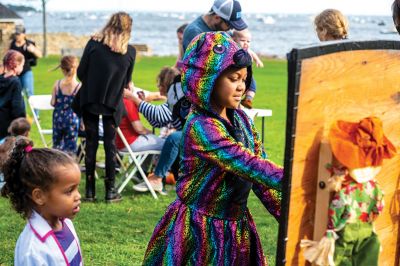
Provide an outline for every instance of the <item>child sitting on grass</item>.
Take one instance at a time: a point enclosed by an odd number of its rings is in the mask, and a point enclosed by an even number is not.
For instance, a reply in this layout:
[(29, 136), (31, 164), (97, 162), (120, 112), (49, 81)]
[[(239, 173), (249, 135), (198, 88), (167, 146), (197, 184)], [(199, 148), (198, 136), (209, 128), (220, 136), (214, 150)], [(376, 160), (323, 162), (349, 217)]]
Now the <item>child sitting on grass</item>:
[(14, 265), (82, 265), (82, 256), (78, 238), (71, 220), (80, 211), (80, 201), (81, 197), (78, 190), (81, 176), (78, 166), (74, 159), (65, 153), (54, 149), (42, 148), (32, 148), (33, 143), (25, 137), (17, 137), (13, 148), (9, 153), (8, 157), (2, 168), (5, 178), (5, 184), (1, 191), (2, 196), (8, 198), (15, 211), (28, 221), (16, 244), (14, 260)]

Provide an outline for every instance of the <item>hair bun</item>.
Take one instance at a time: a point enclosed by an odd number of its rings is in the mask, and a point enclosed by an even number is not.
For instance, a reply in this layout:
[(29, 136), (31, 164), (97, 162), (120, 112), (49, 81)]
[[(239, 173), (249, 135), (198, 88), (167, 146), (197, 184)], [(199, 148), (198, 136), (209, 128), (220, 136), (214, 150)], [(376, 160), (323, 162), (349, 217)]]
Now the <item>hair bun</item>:
[(235, 66), (241, 68), (248, 67), (252, 65), (252, 59), (249, 53), (243, 49), (239, 49), (233, 56), (233, 60), (235, 64)]

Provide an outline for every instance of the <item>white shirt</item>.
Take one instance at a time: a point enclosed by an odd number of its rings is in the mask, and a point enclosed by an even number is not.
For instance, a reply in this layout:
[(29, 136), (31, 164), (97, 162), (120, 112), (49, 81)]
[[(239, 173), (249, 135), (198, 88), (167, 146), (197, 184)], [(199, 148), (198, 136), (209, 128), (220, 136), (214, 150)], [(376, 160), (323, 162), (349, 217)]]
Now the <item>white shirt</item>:
[[(68, 265), (68, 259), (57, 239), (52, 229), (45, 219), (36, 212), (34, 211), (23, 231), (20, 235), (16, 244), (15, 253), (14, 264), (20, 266), (38, 266), (45, 265), (51, 266)], [(82, 255), (77, 235), (71, 220), (65, 218), (64, 222), (75, 237), (75, 242), (80, 252)]]

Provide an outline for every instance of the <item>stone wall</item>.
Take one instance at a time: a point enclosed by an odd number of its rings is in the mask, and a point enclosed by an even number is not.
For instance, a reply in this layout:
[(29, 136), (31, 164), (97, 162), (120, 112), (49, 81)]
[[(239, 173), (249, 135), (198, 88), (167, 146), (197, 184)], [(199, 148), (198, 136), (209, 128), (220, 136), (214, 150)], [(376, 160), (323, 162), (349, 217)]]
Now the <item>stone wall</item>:
[[(64, 49), (83, 49), (89, 39), (89, 36), (79, 36), (73, 35), (69, 33), (47, 33), (47, 55), (60, 55), (63, 48)], [(43, 34), (27, 34), (27, 38), (35, 41), (37, 47), (41, 49), (43, 48)]]
[(12, 22), (0, 22), (0, 57), (3, 58), (3, 56), (7, 50), (8, 50), (10, 45), (11, 39), (12, 34), (15, 32), (15, 24)]
[[(48, 33), (47, 36), (47, 51), (48, 55), (63, 55), (68, 54), (70, 55), (81, 56), (84, 48), (90, 37), (91, 36), (79, 36), (73, 35), (69, 33)], [(152, 56), (152, 50), (145, 44), (132, 44), (136, 49), (139, 54), (147, 56)], [(27, 38), (33, 40), (39, 48), (43, 48), (43, 38), (42, 34), (27, 34)]]

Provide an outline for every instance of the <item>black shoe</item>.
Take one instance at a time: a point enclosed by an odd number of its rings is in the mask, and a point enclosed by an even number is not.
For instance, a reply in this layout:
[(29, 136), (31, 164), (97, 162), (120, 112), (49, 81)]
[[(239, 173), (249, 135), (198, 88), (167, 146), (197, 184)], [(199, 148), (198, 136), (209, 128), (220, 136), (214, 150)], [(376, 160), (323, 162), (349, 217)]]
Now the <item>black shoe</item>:
[(86, 202), (94, 202), (96, 201), (95, 192), (95, 178), (92, 176), (86, 176), (85, 196), (82, 200)]
[(105, 199), (106, 203), (113, 203), (120, 202), (122, 199), (121, 195), (118, 193), (114, 185), (115, 181), (115, 179), (105, 178), (105, 184), (106, 192)]

